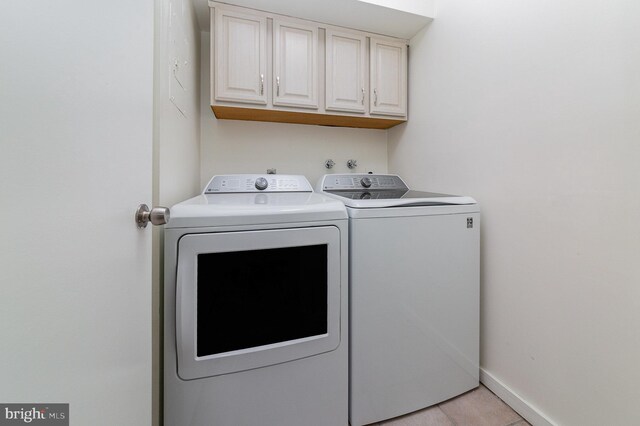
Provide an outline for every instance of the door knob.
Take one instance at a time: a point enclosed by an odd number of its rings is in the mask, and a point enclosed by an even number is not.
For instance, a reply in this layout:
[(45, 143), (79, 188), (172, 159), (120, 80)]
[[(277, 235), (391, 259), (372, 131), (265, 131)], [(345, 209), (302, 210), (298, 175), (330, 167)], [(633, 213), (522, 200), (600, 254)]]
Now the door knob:
[(150, 210), (146, 204), (140, 204), (137, 209), (135, 214), (135, 218), (138, 228), (146, 228), (149, 221), (154, 225), (164, 225), (169, 221), (170, 217), (170, 212), (169, 208), (163, 207), (155, 207)]

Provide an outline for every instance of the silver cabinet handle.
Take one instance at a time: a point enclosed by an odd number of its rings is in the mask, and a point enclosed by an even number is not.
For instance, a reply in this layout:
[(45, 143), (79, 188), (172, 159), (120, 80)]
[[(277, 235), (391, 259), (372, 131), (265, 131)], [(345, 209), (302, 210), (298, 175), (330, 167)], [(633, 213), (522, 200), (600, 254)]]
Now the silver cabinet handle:
[(362, 95), (361, 104), (364, 105), (365, 99), (365, 90), (363, 86), (362, 91)]
[(264, 93), (264, 75), (262, 74), (260, 74), (260, 95), (263, 95)]
[(377, 106), (378, 101), (377, 90), (378, 89), (374, 89), (373, 91), (374, 95), (374, 106)]
[(146, 228), (149, 221), (154, 225), (164, 225), (169, 221), (170, 217), (170, 210), (165, 207), (155, 207), (150, 210), (146, 204), (140, 204), (137, 209), (135, 214), (135, 218), (138, 228)]
[(278, 75), (276, 78), (276, 96), (279, 96), (280, 83), (280, 79)]

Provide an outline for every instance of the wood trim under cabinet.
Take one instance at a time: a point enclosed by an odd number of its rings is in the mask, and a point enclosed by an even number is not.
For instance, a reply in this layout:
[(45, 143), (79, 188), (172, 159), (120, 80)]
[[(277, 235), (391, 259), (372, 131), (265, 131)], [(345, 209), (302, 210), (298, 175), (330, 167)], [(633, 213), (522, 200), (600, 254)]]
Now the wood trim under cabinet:
[(297, 112), (263, 109), (232, 107), (216, 105), (212, 105), (211, 107), (215, 116), (220, 119), (275, 122), (299, 124), (331, 126), (378, 129), (387, 129), (406, 122), (406, 120), (386, 119), (366, 117), (356, 117), (352, 116)]

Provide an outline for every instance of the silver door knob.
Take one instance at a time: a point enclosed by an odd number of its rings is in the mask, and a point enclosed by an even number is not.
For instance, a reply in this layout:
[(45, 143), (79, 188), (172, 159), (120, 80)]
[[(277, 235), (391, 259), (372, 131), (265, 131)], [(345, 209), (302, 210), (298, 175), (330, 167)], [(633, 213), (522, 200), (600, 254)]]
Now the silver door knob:
[(140, 204), (137, 209), (135, 214), (135, 218), (136, 222), (138, 228), (145, 228), (150, 221), (154, 225), (164, 225), (169, 221), (170, 217), (170, 210), (165, 207), (154, 207), (151, 211), (146, 204)]

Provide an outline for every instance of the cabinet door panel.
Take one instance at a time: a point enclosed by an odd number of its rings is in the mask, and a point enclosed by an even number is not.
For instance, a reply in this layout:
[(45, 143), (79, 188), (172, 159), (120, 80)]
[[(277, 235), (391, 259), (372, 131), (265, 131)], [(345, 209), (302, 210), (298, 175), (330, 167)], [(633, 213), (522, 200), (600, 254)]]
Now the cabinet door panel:
[(407, 91), (407, 47), (405, 43), (375, 39), (371, 39), (371, 84), (370, 113), (375, 114), (402, 116), (406, 115)]
[(318, 72), (317, 67), (318, 33), (317, 27), (277, 20), (274, 20), (274, 76), (273, 81), (274, 105), (294, 106), (312, 108), (318, 108)]
[(365, 107), (366, 37), (348, 33), (337, 32), (328, 29), (326, 35), (326, 110), (332, 110), (365, 113)]
[(266, 69), (266, 18), (255, 15), (248, 15), (231, 12), (218, 8), (216, 12), (215, 74), (215, 100), (262, 104), (267, 104), (267, 99), (265, 87)]

